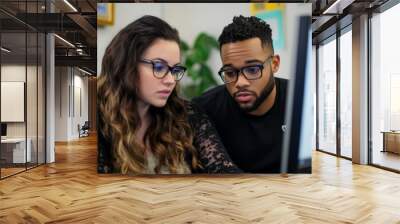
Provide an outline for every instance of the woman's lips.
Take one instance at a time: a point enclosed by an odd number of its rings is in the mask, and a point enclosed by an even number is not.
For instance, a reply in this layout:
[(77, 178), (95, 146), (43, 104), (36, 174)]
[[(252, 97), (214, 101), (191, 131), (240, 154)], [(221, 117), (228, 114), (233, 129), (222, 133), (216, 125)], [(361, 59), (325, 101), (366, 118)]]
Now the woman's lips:
[(172, 91), (168, 90), (163, 90), (155, 92), (162, 97), (168, 97)]

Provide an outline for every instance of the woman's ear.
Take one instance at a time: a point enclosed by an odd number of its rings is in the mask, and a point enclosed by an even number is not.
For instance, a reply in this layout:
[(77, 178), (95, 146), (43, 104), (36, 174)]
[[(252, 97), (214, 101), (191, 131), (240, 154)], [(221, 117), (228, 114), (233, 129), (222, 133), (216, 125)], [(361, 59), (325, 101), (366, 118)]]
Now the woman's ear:
[(277, 54), (273, 56), (272, 61), (272, 70), (274, 74), (278, 72), (280, 64), (280, 56)]

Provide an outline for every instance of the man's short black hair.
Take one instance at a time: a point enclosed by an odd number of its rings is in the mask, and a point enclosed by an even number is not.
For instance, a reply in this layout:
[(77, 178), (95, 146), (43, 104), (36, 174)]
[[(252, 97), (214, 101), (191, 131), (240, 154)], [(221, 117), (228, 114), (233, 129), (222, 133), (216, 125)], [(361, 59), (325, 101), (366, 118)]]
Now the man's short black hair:
[(260, 39), (263, 47), (267, 47), (270, 46), (273, 52), (272, 35), (272, 31), (269, 24), (261, 19), (254, 16), (246, 17), (241, 15), (233, 17), (233, 22), (228, 25), (224, 27), (223, 31), (218, 40), (221, 49), (222, 45), (227, 43), (231, 43), (235, 42), (249, 39), (257, 37)]

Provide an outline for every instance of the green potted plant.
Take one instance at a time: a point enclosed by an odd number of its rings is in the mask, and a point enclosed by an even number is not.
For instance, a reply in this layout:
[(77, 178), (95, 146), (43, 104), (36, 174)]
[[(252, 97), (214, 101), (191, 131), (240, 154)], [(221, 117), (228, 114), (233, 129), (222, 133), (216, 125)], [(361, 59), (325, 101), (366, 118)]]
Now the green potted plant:
[(211, 87), (218, 85), (217, 81), (214, 77), (210, 68), (207, 63), (208, 60), (213, 49), (219, 50), (218, 49), (219, 46), (217, 40), (213, 37), (206, 33), (203, 32), (198, 34), (191, 48), (185, 41), (181, 41), (181, 47), (183, 55), (183, 61), (184, 65), (188, 68), (187, 75), (190, 79), (188, 84), (181, 86), (183, 96), (189, 99), (202, 94), (203, 92)]

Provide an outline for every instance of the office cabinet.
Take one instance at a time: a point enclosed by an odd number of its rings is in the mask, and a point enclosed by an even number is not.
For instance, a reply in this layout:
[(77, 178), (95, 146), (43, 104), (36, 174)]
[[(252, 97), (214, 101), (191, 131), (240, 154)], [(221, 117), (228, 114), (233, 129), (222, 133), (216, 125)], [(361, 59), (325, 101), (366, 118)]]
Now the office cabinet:
[(383, 152), (390, 152), (400, 154), (400, 132), (396, 132), (390, 131), (392, 132), (382, 132), (383, 134)]

